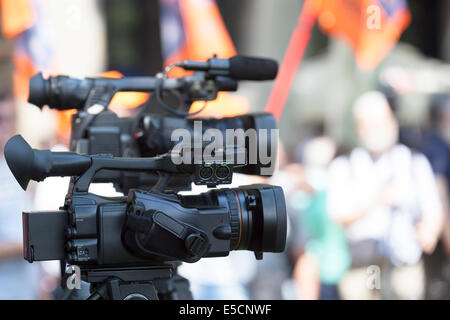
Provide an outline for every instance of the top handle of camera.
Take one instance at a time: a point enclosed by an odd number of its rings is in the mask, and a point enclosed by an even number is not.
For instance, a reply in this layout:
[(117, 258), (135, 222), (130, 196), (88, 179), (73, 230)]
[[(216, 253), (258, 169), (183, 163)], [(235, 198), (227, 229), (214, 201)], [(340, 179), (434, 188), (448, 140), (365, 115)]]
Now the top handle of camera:
[(159, 74), (155, 77), (126, 77), (118, 79), (102, 78), (87, 78), (79, 79), (66, 76), (49, 77), (45, 80), (41, 72), (30, 79), (29, 102), (41, 108), (45, 105), (58, 110), (66, 110), (71, 109), (86, 110), (95, 105), (107, 108), (114, 95), (118, 92), (132, 91), (137, 92), (157, 92), (157, 96), (161, 97), (161, 91), (174, 91), (181, 95), (187, 106), (196, 101), (210, 101), (216, 99), (218, 91), (237, 91), (237, 80), (270, 80), (275, 78), (278, 68), (277, 62), (269, 59), (237, 56), (228, 59), (219, 59), (214, 57), (205, 61), (184, 60), (169, 67), (180, 67), (186, 70), (197, 71), (192, 75), (180, 78), (165, 78), (165, 72)]
[(48, 177), (55, 176), (77, 176), (74, 192), (87, 192), (92, 181), (96, 173), (103, 169), (125, 171), (159, 171), (169, 173), (192, 173), (194, 167), (179, 165), (175, 165), (168, 154), (150, 158), (116, 158), (109, 154), (89, 156), (70, 152), (52, 152), (48, 150), (41, 150), (33, 149), (19, 134), (9, 139), (5, 147), (5, 158), (10, 169), (16, 179), (25, 191), (30, 180), (41, 181)]
[[(161, 173), (162, 176), (172, 174), (184, 174), (195, 175), (193, 183), (213, 186), (220, 184), (228, 184), (232, 183), (233, 168), (238, 165), (224, 161), (208, 161), (200, 163), (182, 163), (182, 155), (177, 153), (167, 153), (156, 157), (146, 158), (128, 158), (114, 157), (110, 154), (90, 155), (82, 155), (71, 152), (52, 152), (48, 150), (41, 150), (33, 149), (19, 134), (9, 139), (5, 147), (5, 156), (8, 166), (21, 187), (25, 190), (30, 180), (41, 181), (48, 177), (57, 176), (68, 176), (77, 177), (74, 182), (73, 192), (78, 193), (88, 192), (89, 186), (97, 173), (101, 170), (154, 172)], [(243, 150), (233, 150), (236, 155)]]

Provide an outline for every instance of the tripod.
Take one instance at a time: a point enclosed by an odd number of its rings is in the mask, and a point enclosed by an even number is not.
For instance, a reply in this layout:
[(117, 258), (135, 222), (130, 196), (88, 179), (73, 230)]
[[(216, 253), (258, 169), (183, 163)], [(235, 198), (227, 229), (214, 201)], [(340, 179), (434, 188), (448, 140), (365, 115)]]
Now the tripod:
[(157, 265), (135, 267), (81, 268), (81, 275), (82, 280), (91, 284), (91, 294), (86, 300), (180, 300), (192, 300), (192, 295), (189, 289), (189, 281), (177, 274), (176, 269), (181, 263), (177, 263), (168, 263)]

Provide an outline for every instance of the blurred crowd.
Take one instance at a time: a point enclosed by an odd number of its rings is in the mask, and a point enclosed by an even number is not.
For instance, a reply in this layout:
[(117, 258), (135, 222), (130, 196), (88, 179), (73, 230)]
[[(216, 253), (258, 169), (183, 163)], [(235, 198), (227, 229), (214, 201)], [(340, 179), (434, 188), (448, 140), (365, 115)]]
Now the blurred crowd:
[[(358, 146), (351, 148), (341, 146), (319, 129), (309, 137), (300, 141), (297, 149), (290, 152), (279, 143), (277, 170), (271, 178), (237, 175), (233, 182), (235, 186), (259, 182), (283, 186), (288, 212), (288, 240), (285, 252), (281, 254), (265, 254), (263, 260), (257, 262), (250, 252), (232, 252), (229, 257), (202, 260), (194, 264), (185, 264), (179, 268), (180, 273), (190, 280), (194, 299), (450, 299), (450, 228), (448, 198), (448, 187), (450, 176), (450, 93), (432, 94), (429, 100), (429, 125), (425, 128), (415, 128), (415, 134), (411, 134), (411, 127), (405, 132), (399, 125), (395, 110), (382, 92), (372, 91), (362, 94), (353, 104), (352, 113)], [(0, 161), (1, 190), (0, 223), (0, 299), (58, 298), (60, 269), (57, 263), (27, 263), (22, 256), (22, 232), (20, 214), (23, 210), (56, 208), (62, 203), (69, 182), (67, 178), (52, 178), (43, 183), (35, 185), (30, 192), (22, 192), (10, 172), (2, 154)], [(2, 152), (7, 139), (14, 134), (15, 112), (13, 100), (4, 94), (0, 99), (0, 148)], [(96, 185), (92, 191), (104, 194), (115, 193), (110, 185)], [(52, 144), (55, 151), (65, 149), (56, 139)], [(193, 193), (203, 191), (194, 187)]]
[(373, 91), (362, 94), (354, 103), (352, 110), (354, 127), (359, 145), (351, 149), (339, 146), (324, 134), (318, 134), (300, 144), (295, 163), (280, 167), (280, 174), (288, 173), (290, 187), (285, 189), (289, 211), (291, 230), (287, 254), (296, 297), (302, 299), (449, 299), (449, 243), (448, 202), (449, 162), (450, 94), (435, 94), (430, 96), (428, 109), (430, 120), (427, 128), (415, 128), (413, 135), (410, 127), (406, 133), (399, 125), (395, 110), (383, 93)]

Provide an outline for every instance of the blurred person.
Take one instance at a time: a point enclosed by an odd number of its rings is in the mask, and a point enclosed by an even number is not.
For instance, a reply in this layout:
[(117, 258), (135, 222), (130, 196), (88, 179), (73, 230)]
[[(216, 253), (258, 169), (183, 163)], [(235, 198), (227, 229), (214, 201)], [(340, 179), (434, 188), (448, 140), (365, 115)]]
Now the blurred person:
[(412, 151), (407, 147), (398, 143), (398, 123), (385, 97), (380, 92), (367, 92), (357, 99), (353, 108), (353, 114), (358, 138), (361, 146), (351, 151), (350, 155), (337, 158), (330, 166), (330, 184), (328, 202), (329, 215), (344, 226), (352, 261), (352, 267), (340, 282), (340, 291), (344, 299), (371, 299), (375, 298), (392, 299), (419, 299), (423, 297), (424, 285), (423, 265), (421, 261), (422, 252), (429, 253), (433, 252), (442, 228), (442, 207), (430, 164), (424, 155)]
[(449, 195), (448, 191), (450, 179), (450, 94), (446, 93), (432, 95), (429, 112), (430, 124), (422, 144), (422, 150), (430, 162), (434, 173), (444, 211), (444, 217), (443, 232), (440, 240), (437, 245), (436, 250), (430, 255), (424, 255), (424, 261), (426, 280), (426, 288), (425, 299), (450, 299), (450, 275), (448, 271), (450, 268), (450, 228)]
[(288, 206), (295, 210), (300, 237), (299, 244), (303, 249), (295, 265), (293, 275), (298, 289), (297, 298), (302, 299), (309, 299), (336, 300), (340, 298), (337, 285), (347, 270), (350, 264), (350, 258), (348, 253), (344, 231), (341, 225), (329, 218), (326, 207), (328, 180), (327, 167), (334, 157), (336, 150), (336, 146), (330, 138), (323, 136), (310, 139), (303, 147), (302, 160), (304, 167), (303, 177), (304, 181), (288, 200)]
[(22, 211), (31, 209), (32, 202), (28, 193), (22, 191), (13, 176), (8, 167), (3, 154), (5, 145), (7, 141), (15, 132), (15, 107), (13, 101), (8, 95), (0, 94), (0, 208), (0, 299), (37, 299), (39, 290), (40, 269), (38, 264), (31, 264), (24, 260), (23, 256), (22, 233)]

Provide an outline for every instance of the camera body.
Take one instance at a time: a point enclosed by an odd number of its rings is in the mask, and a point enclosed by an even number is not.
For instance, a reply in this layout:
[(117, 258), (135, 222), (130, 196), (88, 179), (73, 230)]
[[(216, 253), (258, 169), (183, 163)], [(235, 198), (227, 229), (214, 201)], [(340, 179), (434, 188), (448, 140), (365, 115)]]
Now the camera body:
[[(90, 122), (89, 126), (84, 126), (85, 118), (92, 116), (86, 112), (80, 112), (74, 115), (72, 119), (71, 151), (82, 154), (111, 154), (117, 157), (151, 157), (166, 153), (173, 149), (179, 142), (171, 136), (175, 130), (182, 128), (189, 132), (191, 137), (190, 146), (194, 146), (197, 135), (203, 135), (210, 129), (219, 130), (225, 138), (227, 130), (242, 130), (244, 135), (249, 129), (263, 134), (259, 136), (255, 135), (253, 141), (248, 135), (240, 143), (233, 137), (233, 143), (237, 148), (234, 153), (245, 153), (245, 163), (235, 168), (234, 172), (248, 174), (259, 175), (262, 168), (274, 167), (276, 159), (276, 154), (271, 154), (271, 150), (276, 148), (276, 141), (273, 131), (276, 127), (275, 119), (272, 114), (263, 113), (249, 114), (233, 117), (225, 117), (220, 119), (208, 118), (187, 119), (168, 115), (145, 113), (137, 118), (119, 118), (113, 111), (105, 110), (96, 115)], [(126, 194), (132, 188), (144, 188), (155, 185), (160, 177), (155, 173), (120, 172), (103, 170), (95, 176), (94, 182), (113, 182), (117, 190)], [(166, 187), (166, 191), (175, 192), (191, 190), (192, 181), (196, 184), (207, 184), (213, 186), (217, 184), (230, 184), (233, 171), (229, 171), (226, 175), (215, 175), (209, 179), (203, 179), (201, 172), (203, 166), (197, 166), (196, 173), (193, 178), (184, 175), (172, 176)], [(263, 165), (261, 159), (257, 158), (252, 164), (248, 156), (250, 148), (254, 153), (259, 154), (260, 139), (264, 139), (271, 162)], [(201, 122), (201, 133), (194, 129), (194, 122)], [(201, 148), (202, 150), (207, 146), (207, 142), (202, 142)], [(217, 166), (210, 163), (212, 167)]]
[[(156, 188), (150, 191), (131, 189), (126, 197), (102, 197), (88, 192), (89, 186), (97, 173), (104, 169), (115, 171), (157, 171), (166, 176), (176, 173), (192, 174), (207, 164), (193, 164), (175, 165), (169, 155), (147, 158), (116, 158), (109, 155), (81, 155), (74, 153), (32, 149), (21, 136), (17, 135), (11, 138), (5, 146), (5, 156), (12, 173), (25, 190), (30, 180), (41, 181), (50, 176), (72, 176), (64, 206), (58, 211), (24, 213), (24, 254), (27, 261), (46, 260), (61, 260), (79, 265), (112, 266), (125, 266), (172, 261), (196, 262), (202, 257), (227, 255), (231, 250), (253, 250), (257, 258), (262, 258), (262, 252), (280, 252), (284, 250), (287, 224), (284, 197), (281, 187), (266, 185), (253, 185), (230, 189), (214, 189), (200, 195), (183, 195), (161, 192)], [(229, 168), (232, 175), (232, 164), (221, 163)]]
[(254, 185), (233, 189), (215, 189), (203, 194), (185, 196), (155, 192), (146, 192), (138, 190), (131, 190), (127, 197), (109, 198), (91, 194), (71, 194), (66, 200), (65, 206), (60, 211), (23, 212), (24, 230), (24, 256), (27, 261), (64, 260), (71, 264), (82, 266), (141, 266), (179, 260), (193, 263), (203, 257), (227, 256), (231, 250), (253, 250), (257, 257), (261, 257), (263, 251), (280, 252), (284, 250), (285, 237), (283, 233), (286, 223), (284, 197), (281, 188), (267, 185)]

